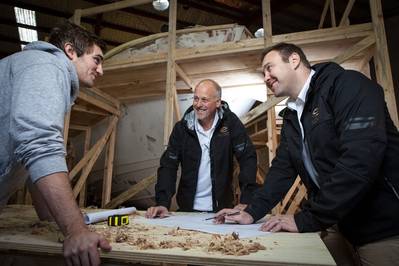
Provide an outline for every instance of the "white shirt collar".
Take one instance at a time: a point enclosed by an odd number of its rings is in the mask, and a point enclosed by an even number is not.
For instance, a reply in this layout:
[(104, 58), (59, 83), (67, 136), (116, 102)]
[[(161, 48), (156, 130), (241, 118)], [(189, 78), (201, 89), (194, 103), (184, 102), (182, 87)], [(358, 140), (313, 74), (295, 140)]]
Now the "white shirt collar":
[(312, 68), (311, 71), (307, 79), (300, 92), (296, 100), (289, 98), (287, 102), (287, 106), (291, 109), (295, 109), (296, 111), (296, 106), (299, 104), (304, 104), (306, 100), (306, 96), (310, 86), (310, 84), (312, 77), (315, 73), (315, 72)]

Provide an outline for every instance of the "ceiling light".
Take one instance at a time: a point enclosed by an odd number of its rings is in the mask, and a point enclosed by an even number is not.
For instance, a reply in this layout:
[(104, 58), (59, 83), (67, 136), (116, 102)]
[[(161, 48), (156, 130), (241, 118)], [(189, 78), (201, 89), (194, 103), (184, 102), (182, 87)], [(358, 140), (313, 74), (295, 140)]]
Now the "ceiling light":
[(263, 28), (259, 28), (254, 34), (256, 38), (262, 38), (264, 35), (264, 29)]
[(159, 11), (163, 11), (167, 9), (169, 6), (169, 1), (167, 0), (154, 0), (152, 3), (153, 7), (157, 10)]

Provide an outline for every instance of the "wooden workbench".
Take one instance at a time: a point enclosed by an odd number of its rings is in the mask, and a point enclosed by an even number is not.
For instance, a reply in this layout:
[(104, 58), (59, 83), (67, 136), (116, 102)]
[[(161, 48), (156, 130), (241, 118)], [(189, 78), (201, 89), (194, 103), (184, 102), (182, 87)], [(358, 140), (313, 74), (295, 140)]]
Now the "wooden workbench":
[[(277, 233), (251, 239), (238, 240), (247, 243), (258, 242), (267, 249), (241, 256), (225, 255), (219, 252), (210, 252), (200, 245), (186, 250), (178, 247), (162, 249), (141, 249), (126, 242), (120, 243), (112, 242), (112, 251), (108, 253), (100, 253), (103, 261), (123, 264), (128, 263), (149, 263), (155, 265), (164, 263), (206, 265), (335, 265), (334, 261), (317, 233), (296, 234), (292, 233)], [(53, 259), (57, 256), (61, 263), (62, 245), (59, 240), (63, 238), (54, 223), (39, 223), (34, 211), (31, 206), (11, 205), (5, 208), (0, 215), (0, 252), (2, 256), (20, 254), (27, 256), (46, 256)], [(132, 232), (132, 237), (146, 232), (146, 239), (154, 241), (161, 239), (165, 241), (180, 241), (184, 242), (188, 239), (193, 242), (208, 243), (214, 239), (215, 235), (185, 230), (151, 226), (145, 228), (134, 223), (134, 216), (130, 216), (130, 227), (123, 229)], [(107, 226), (103, 223), (92, 227), (93, 230), (108, 230)], [(120, 230), (114, 228), (111, 230)], [(178, 233), (169, 233), (173, 231)]]

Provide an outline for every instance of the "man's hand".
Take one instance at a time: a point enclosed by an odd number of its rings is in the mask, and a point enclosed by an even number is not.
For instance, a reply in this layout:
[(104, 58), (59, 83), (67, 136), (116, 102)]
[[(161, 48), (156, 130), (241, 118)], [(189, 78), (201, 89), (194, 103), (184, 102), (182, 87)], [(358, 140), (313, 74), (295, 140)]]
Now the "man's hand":
[(111, 250), (109, 243), (101, 236), (88, 230), (84, 222), (82, 213), (78, 207), (74, 198), (67, 174), (65, 172), (61, 172), (42, 177), (34, 184), (42, 198), (40, 201), (34, 201), (37, 203), (46, 204), (49, 210), (51, 215), (55, 220), (63, 233), (65, 237), (64, 244), (64, 255), (68, 266), (96, 266), (100, 265), (100, 255), (98, 250), (98, 246), (105, 251)]
[(66, 236), (63, 247), (63, 252), (66, 262), (67, 266), (94, 265), (100, 265), (100, 258), (98, 248), (100, 248), (105, 251), (111, 251), (111, 247), (105, 238), (93, 232), (91, 232), (85, 228), (83, 228), (79, 231), (77, 231), (72, 234)]
[(163, 206), (154, 206), (156, 207), (151, 207), (147, 209), (147, 211), (145, 215), (146, 218), (154, 218), (158, 217), (160, 218), (164, 218), (169, 216), (169, 212), (167, 208)]
[(298, 229), (294, 219), (294, 215), (275, 215), (277, 216), (273, 216), (269, 219), (261, 226), (260, 230), (263, 231), (277, 232), (279, 231), (298, 232)]
[(228, 209), (226, 208), (216, 213), (214, 223), (219, 224), (221, 224), (227, 221), (230, 222), (235, 222), (241, 224), (250, 224), (254, 221), (251, 215), (244, 211), (240, 211), (239, 214), (228, 216), (226, 215), (231, 214), (237, 212), (237, 209)]
[(242, 203), (238, 204), (233, 208), (241, 211), (243, 211), (247, 206), (247, 204), (240, 204)]

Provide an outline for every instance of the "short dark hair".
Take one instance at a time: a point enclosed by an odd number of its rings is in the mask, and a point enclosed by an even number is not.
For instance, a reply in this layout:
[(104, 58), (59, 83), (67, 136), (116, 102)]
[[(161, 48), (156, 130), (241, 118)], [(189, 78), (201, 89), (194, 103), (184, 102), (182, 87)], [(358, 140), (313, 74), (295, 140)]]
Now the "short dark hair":
[(266, 55), (272, 51), (278, 51), (281, 57), (284, 62), (289, 62), (289, 56), (294, 53), (297, 53), (300, 57), (301, 61), (304, 65), (306, 67), (310, 69), (312, 67), (311, 66), (306, 56), (301, 48), (293, 44), (289, 43), (284, 43), (282, 42), (267, 48), (262, 52), (262, 56), (261, 60), (263, 60)]
[(215, 81), (211, 79), (205, 79), (203, 80), (202, 80), (197, 84), (196, 88), (204, 83), (208, 83), (212, 84), (213, 88), (215, 89), (217, 98), (220, 99), (221, 99), (222, 94), (222, 90), (219, 84)]
[(67, 43), (71, 43), (74, 48), (77, 55), (79, 57), (86, 53), (90, 53), (95, 43), (105, 54), (106, 46), (105, 42), (96, 35), (88, 31), (83, 28), (68, 21), (64, 21), (57, 26), (53, 28), (50, 34), (48, 42), (54, 45), (60, 49), (64, 51), (64, 45)]

